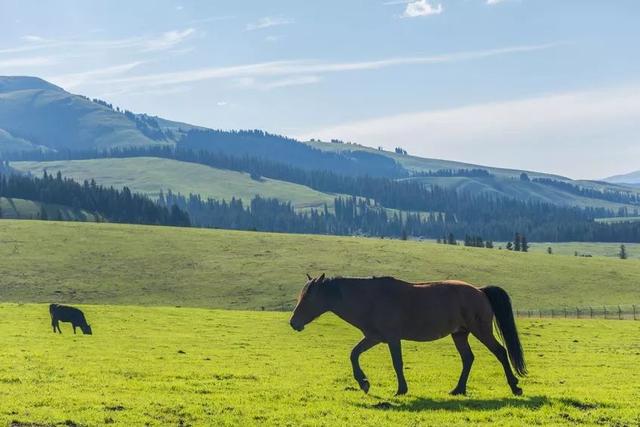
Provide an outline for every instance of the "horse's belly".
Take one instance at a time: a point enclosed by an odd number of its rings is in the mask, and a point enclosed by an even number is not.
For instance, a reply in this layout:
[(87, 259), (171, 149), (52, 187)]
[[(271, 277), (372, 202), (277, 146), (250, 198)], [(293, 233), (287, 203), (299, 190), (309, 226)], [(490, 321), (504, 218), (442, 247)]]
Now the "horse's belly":
[(403, 333), (402, 339), (406, 340), (415, 341), (434, 341), (445, 337), (451, 334), (456, 331), (448, 328), (446, 329), (437, 330), (431, 329), (425, 329), (421, 331), (410, 331)]
[(442, 314), (430, 316), (422, 316), (418, 319), (411, 319), (403, 325), (402, 332), (403, 339), (417, 341), (432, 341), (440, 339), (449, 335), (463, 328), (461, 320), (455, 316), (443, 315)]

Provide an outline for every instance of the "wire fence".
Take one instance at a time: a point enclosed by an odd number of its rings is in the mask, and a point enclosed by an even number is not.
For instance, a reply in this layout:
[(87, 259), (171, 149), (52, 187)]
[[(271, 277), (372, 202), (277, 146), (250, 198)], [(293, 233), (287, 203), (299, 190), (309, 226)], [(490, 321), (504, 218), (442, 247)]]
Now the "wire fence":
[[(569, 306), (561, 308), (537, 309), (522, 309), (514, 310), (514, 314), (519, 318), (541, 319), (546, 318), (585, 319), (631, 320), (640, 320), (640, 304), (636, 305), (620, 305), (610, 306), (606, 305), (582, 307), (573, 307)], [(260, 307), (263, 310), (291, 312), (296, 304), (289, 303), (285, 303), (272, 307)]]
[(640, 320), (640, 305), (627, 305), (605, 306), (594, 306), (584, 307), (568, 307), (549, 309), (515, 310), (516, 316), (520, 318), (556, 318), (579, 319), (600, 319), (623, 320)]

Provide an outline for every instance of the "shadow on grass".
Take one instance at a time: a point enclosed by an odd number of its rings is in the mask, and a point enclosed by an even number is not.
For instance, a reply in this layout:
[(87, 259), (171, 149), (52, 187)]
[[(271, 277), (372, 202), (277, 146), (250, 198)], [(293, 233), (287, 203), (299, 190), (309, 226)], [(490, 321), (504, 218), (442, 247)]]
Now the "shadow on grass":
[(370, 409), (412, 412), (430, 410), (441, 410), (454, 412), (471, 410), (480, 411), (484, 410), (491, 411), (506, 407), (531, 409), (536, 410), (546, 405), (550, 404), (550, 400), (544, 396), (528, 396), (518, 398), (512, 397), (493, 399), (456, 398), (444, 399), (434, 399), (421, 397), (406, 401), (389, 401), (381, 400), (373, 404), (356, 404), (360, 407)]

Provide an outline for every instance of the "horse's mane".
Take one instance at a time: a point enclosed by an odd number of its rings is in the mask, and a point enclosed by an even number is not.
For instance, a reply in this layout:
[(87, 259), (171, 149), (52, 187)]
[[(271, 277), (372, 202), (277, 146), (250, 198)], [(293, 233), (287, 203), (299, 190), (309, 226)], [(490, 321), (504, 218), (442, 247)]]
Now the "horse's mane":
[(376, 276), (360, 277), (338, 276), (333, 276), (335, 277), (325, 278), (322, 283), (326, 284), (333, 283), (337, 281), (348, 281), (353, 280), (353, 281), (376, 280), (398, 280), (392, 276)]

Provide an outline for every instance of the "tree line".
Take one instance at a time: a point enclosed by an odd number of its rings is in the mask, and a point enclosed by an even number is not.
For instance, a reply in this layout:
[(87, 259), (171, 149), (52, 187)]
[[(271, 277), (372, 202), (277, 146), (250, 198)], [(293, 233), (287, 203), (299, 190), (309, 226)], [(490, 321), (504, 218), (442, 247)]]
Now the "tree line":
[[(61, 205), (77, 209), (81, 209), (94, 213), (109, 222), (143, 224), (183, 226), (187, 226), (191, 224), (188, 214), (174, 205), (161, 206), (145, 196), (133, 193), (126, 186), (121, 190), (100, 186), (93, 181), (85, 181), (81, 184), (67, 178), (63, 178), (59, 172), (54, 176), (45, 172), (41, 178), (14, 174), (0, 174), (0, 197), (25, 199), (50, 204)], [(60, 215), (49, 218), (47, 214), (40, 212), (40, 219), (62, 219)]]
[[(380, 236), (418, 236), (436, 238), (453, 233), (458, 236), (473, 235), (495, 240), (509, 240), (518, 229), (535, 241), (619, 241), (640, 242), (640, 223), (598, 223), (593, 219), (615, 215), (610, 209), (600, 208), (563, 207), (535, 201), (523, 201), (484, 193), (473, 194), (435, 185), (426, 185), (416, 180), (398, 180), (381, 177), (341, 175), (325, 170), (305, 170), (288, 165), (248, 156), (241, 157), (201, 150), (197, 151), (179, 147), (130, 148), (106, 152), (32, 153), (27, 156), (32, 160), (46, 161), (63, 157), (83, 158), (154, 156), (208, 165), (213, 167), (248, 172), (256, 179), (267, 177), (302, 184), (319, 191), (349, 195), (350, 197), (335, 201), (332, 217), (325, 215), (323, 220), (316, 218), (325, 214), (325, 208), (307, 214), (314, 216), (311, 226), (299, 217), (295, 222), (304, 232), (330, 234), (362, 234)], [(266, 209), (262, 211), (267, 223), (283, 215), (282, 207), (270, 202), (273, 213)], [(198, 222), (205, 224), (203, 209), (193, 207), (188, 212), (193, 217), (198, 212)], [(385, 208), (394, 209), (393, 213), (388, 212)]]

